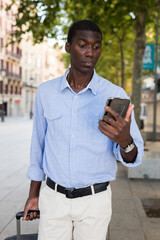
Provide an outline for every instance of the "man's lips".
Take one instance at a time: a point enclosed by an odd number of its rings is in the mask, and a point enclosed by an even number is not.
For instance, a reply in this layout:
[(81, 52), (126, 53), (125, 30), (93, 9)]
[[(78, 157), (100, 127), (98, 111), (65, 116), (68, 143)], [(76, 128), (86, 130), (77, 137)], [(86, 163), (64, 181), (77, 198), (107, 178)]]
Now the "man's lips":
[(89, 67), (93, 66), (93, 63), (89, 61), (86, 61), (82, 63), (84, 64), (84, 65)]

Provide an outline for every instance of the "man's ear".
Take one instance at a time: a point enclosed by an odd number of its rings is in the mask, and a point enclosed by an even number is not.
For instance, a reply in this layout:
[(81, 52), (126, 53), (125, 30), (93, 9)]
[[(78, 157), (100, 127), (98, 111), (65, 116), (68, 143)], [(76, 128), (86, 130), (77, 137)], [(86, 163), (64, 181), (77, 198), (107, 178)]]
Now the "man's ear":
[(70, 53), (70, 43), (68, 41), (65, 45), (65, 49), (67, 53)]

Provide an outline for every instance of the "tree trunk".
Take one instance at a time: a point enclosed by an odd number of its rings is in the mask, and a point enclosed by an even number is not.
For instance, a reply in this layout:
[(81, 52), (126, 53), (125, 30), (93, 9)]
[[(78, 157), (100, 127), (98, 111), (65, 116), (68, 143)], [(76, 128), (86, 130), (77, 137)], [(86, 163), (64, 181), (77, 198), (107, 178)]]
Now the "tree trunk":
[(123, 39), (119, 39), (120, 49), (121, 63), (121, 87), (125, 89), (126, 82), (125, 81), (124, 71), (125, 69), (124, 58), (123, 43)]
[(135, 17), (137, 18), (135, 22), (134, 28), (135, 32), (135, 40), (134, 59), (133, 70), (132, 89), (132, 102), (135, 106), (135, 109), (134, 107), (136, 121), (139, 127), (140, 125), (140, 112), (141, 108), (140, 107), (141, 99), (142, 79), (142, 70), (143, 58), (144, 54), (146, 37), (145, 36), (145, 12), (143, 11), (144, 12), (139, 12), (139, 14)]

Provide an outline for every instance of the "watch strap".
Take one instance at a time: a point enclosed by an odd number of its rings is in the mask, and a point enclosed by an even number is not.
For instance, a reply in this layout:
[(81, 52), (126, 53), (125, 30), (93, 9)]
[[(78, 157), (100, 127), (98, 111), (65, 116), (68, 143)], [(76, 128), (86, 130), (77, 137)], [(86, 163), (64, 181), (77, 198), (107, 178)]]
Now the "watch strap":
[(126, 148), (122, 148), (120, 149), (126, 153), (128, 153), (132, 151), (135, 147), (135, 145), (133, 141), (131, 144), (129, 144)]

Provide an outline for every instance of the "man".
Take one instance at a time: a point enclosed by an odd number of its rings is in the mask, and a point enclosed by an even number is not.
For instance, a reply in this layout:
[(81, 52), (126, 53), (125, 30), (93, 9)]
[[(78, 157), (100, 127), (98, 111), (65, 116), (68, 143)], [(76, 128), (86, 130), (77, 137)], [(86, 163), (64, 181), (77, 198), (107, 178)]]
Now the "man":
[[(63, 76), (41, 84), (37, 91), (35, 103), (33, 131), (31, 149), (31, 161), (27, 176), (31, 179), (30, 193), (24, 209), (24, 220), (31, 220), (37, 217), (36, 212), (31, 213), (29, 217), (26, 216), (29, 209), (40, 209), (39, 240), (71, 240), (73, 235), (74, 240), (105, 240), (108, 226), (111, 218), (111, 192), (109, 181), (116, 179), (117, 164), (116, 159), (126, 166), (133, 167), (141, 163), (143, 152), (143, 142), (134, 118), (132, 111), (134, 106), (131, 104), (128, 109), (125, 119), (109, 107), (105, 107), (106, 100), (111, 97), (120, 97), (127, 98), (126, 91), (97, 75), (94, 69), (101, 53), (102, 37), (101, 31), (97, 25), (91, 21), (83, 20), (73, 24), (69, 30), (67, 43), (65, 47), (70, 56), (71, 68), (67, 70)], [(39, 201), (39, 194), (41, 181), (45, 180), (45, 175), (47, 179), (47, 183), (41, 192)], [(104, 107), (107, 112), (114, 116), (114, 119), (104, 115)]]

